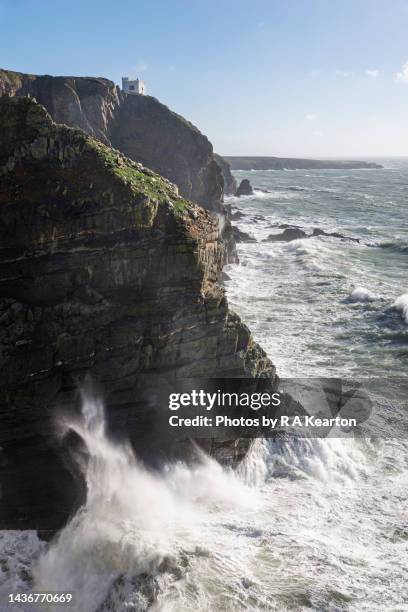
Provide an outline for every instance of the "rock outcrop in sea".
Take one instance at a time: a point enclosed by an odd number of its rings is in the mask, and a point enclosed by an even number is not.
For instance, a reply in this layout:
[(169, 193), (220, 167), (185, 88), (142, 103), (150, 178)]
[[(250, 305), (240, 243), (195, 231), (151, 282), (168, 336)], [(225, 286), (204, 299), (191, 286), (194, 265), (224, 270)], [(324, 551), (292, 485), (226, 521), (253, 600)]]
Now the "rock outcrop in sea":
[[(100, 141), (118, 125), (117, 111), (132, 115), (136, 101), (128, 101), (118, 110), (118, 92), (101, 79), (79, 81), (72, 87), (67, 81), (49, 78), (42, 94), (61, 121), (82, 122), (86, 132), (54, 123), (45, 108), (29, 97), (0, 97), (0, 129), (3, 143), (0, 152), (0, 348), (2, 359), (0, 378), (0, 528), (34, 528), (51, 531), (59, 528), (82, 500), (84, 491), (63, 444), (55, 434), (58, 417), (78, 409), (78, 388), (90, 374), (102, 390), (112, 435), (129, 437), (135, 448), (160, 455), (161, 432), (155, 429), (155, 404), (146, 399), (146, 389), (158, 389), (162, 381), (196, 377), (227, 377), (268, 378), (275, 385), (275, 369), (262, 349), (254, 342), (247, 327), (230, 311), (220, 283), (225, 248), (215, 216), (184, 197), (185, 190), (199, 198), (219, 198), (218, 181), (194, 182), (188, 172), (185, 186), (179, 191), (173, 184)], [(181, 160), (189, 145), (203, 137), (191, 134), (173, 143), (175, 159)], [(226, 440), (221, 453), (238, 460), (248, 446)], [(18, 78), (11, 86), (29, 94), (37, 81)], [(202, 168), (216, 176), (208, 146)], [(164, 110), (155, 101), (145, 102), (163, 114)], [(157, 144), (165, 146), (169, 125)], [(217, 456), (216, 444), (208, 450)], [(182, 120), (169, 115), (169, 122)]]
[(252, 195), (253, 195), (253, 189), (251, 184), (249, 180), (247, 179), (242, 179), (236, 193), (237, 197)]
[(241, 230), (237, 227), (233, 225), (234, 238), (237, 243), (241, 242), (245, 243), (256, 242), (256, 241), (255, 237), (254, 237), (248, 233)]
[[(343, 240), (360, 243), (360, 239), (344, 235), (337, 232), (327, 232), (319, 228), (314, 228), (312, 233), (307, 233), (302, 229), (296, 226), (287, 226), (287, 224), (279, 224), (278, 228), (284, 228), (284, 232), (269, 234), (262, 242), (277, 242), (281, 241), (286, 242), (306, 238), (312, 238), (321, 236), (326, 237), (336, 238)], [(236, 239), (238, 243), (238, 238), (236, 238)]]

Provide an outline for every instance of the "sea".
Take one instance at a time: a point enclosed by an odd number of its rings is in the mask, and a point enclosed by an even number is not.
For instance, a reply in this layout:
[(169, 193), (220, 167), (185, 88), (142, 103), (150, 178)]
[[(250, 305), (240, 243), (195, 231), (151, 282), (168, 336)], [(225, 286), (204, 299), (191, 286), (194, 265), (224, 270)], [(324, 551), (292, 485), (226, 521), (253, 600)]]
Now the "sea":
[[(35, 532), (0, 531), (0, 610), (64, 610), (61, 606), (27, 603), (7, 604), (7, 594), (52, 591), (73, 593), (74, 612), (166, 611), (171, 612), (278, 611), (408, 611), (408, 423), (406, 389), (408, 354), (408, 160), (382, 160), (383, 169), (351, 170), (304, 170), (235, 172), (238, 181), (248, 177), (255, 189), (252, 196), (228, 198), (235, 225), (255, 241), (238, 243), (239, 264), (226, 266), (225, 287), (229, 302), (273, 361), (280, 377), (328, 377), (377, 381), (380, 408), (373, 437), (281, 438), (255, 441), (245, 461), (235, 470), (224, 468), (202, 452), (194, 466), (177, 463), (164, 466), (160, 473), (149, 471), (126, 445), (114, 443), (106, 435), (103, 403), (96, 397), (83, 397), (82, 418), (64, 425), (81, 436), (91, 457), (84, 473), (88, 487), (87, 503), (50, 544), (40, 540)], [(270, 235), (281, 234), (288, 226), (302, 229), (307, 236), (289, 241), (269, 240)]]

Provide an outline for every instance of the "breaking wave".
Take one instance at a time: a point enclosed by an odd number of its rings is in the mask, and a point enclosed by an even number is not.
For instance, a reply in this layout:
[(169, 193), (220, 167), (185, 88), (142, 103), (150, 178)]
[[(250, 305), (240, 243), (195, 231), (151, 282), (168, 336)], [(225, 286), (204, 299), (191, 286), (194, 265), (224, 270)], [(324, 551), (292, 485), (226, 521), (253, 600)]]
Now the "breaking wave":
[(401, 315), (405, 323), (408, 324), (408, 293), (405, 293), (397, 298), (392, 306), (396, 309), (401, 312)]
[(370, 302), (374, 301), (378, 299), (372, 292), (368, 290), (363, 287), (357, 287), (351, 291), (349, 296), (349, 300), (353, 302)]
[[(153, 597), (158, 598), (185, 569), (186, 557), (197, 553), (205, 544), (204, 530), (214, 511), (254, 507), (257, 495), (232, 473), (198, 450), (199, 461), (190, 467), (181, 462), (165, 466), (160, 474), (149, 471), (135, 456), (129, 445), (112, 443), (106, 434), (103, 405), (99, 400), (88, 396), (83, 399), (82, 419), (65, 424), (66, 430), (75, 432), (82, 440), (89, 456), (84, 475), (87, 487), (87, 502), (39, 558), (34, 569), (34, 583), (37, 590), (57, 590), (75, 592), (76, 611), (91, 612), (95, 610), (123, 610), (117, 603), (127, 598), (129, 609), (145, 610)], [(143, 592), (151, 593), (147, 600)]]
[(383, 242), (378, 245), (379, 247), (383, 249), (387, 249), (393, 252), (398, 252), (406, 254), (408, 254), (408, 244), (404, 242), (400, 241), (402, 242)]

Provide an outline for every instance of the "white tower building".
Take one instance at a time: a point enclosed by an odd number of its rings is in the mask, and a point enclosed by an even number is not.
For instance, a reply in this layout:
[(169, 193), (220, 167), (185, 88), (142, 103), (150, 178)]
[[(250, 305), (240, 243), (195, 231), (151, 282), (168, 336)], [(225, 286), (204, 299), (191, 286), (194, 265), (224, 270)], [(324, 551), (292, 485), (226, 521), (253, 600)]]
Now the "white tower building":
[(122, 91), (126, 93), (133, 94), (146, 95), (146, 87), (145, 82), (138, 78), (134, 80), (127, 77), (122, 77)]

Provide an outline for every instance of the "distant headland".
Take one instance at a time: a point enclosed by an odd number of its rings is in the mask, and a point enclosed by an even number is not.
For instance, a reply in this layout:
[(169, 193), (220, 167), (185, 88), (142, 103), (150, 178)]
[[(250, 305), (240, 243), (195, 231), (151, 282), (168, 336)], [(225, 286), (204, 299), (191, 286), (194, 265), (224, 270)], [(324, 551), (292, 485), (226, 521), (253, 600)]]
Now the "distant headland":
[(380, 169), (384, 166), (373, 162), (345, 160), (322, 160), (295, 158), (265, 157), (253, 156), (255, 157), (237, 156), (222, 156), (229, 164), (232, 170), (265, 170), (274, 169), (278, 170), (289, 169), (338, 169), (342, 170), (351, 169)]

